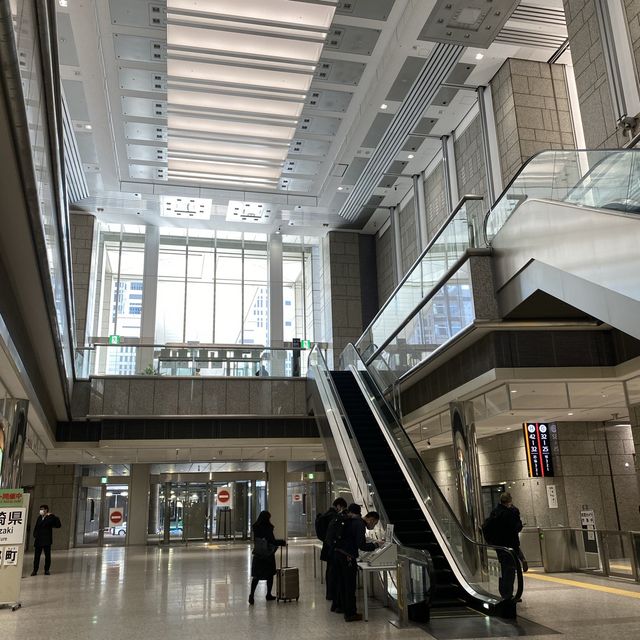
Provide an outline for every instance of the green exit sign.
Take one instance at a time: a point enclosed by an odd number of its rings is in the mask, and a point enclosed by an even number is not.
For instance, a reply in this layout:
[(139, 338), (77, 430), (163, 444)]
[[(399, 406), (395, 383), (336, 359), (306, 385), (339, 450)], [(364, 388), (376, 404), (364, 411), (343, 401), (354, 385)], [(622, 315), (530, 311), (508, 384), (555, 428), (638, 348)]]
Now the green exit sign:
[(311, 341), (309, 340), (301, 340), (301, 348), (304, 349), (310, 349), (311, 347)]
[(108, 344), (112, 345), (116, 344), (114, 345), (120, 344), (122, 338), (118, 335), (110, 335), (108, 339)]

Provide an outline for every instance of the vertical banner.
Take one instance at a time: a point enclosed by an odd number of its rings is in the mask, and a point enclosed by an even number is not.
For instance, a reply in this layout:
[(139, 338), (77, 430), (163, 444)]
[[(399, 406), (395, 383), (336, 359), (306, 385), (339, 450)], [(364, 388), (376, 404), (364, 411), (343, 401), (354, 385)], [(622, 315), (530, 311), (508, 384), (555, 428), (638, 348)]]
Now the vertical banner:
[(22, 489), (0, 489), (0, 604), (9, 605), (14, 609), (21, 606), (19, 601), (24, 557), (27, 519), (29, 510), (29, 494), (24, 494)]
[(551, 446), (551, 432), (555, 433), (555, 424), (540, 423), (534, 422), (528, 422), (523, 424), (529, 477), (552, 477), (554, 476)]

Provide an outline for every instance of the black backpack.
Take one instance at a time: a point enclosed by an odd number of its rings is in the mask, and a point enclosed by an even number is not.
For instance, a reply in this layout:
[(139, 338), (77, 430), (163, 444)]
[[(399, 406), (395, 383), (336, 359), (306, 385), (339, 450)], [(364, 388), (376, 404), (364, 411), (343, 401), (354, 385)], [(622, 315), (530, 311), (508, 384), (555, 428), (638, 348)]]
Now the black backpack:
[(343, 537), (346, 524), (349, 520), (349, 515), (344, 512), (336, 515), (330, 522), (328, 526), (324, 540), (325, 543), (332, 549), (338, 548)]
[(336, 514), (335, 510), (331, 509), (325, 512), (317, 514), (315, 520), (315, 530), (317, 538), (321, 541), (324, 542), (329, 524)]
[(488, 544), (496, 544), (496, 542), (500, 537), (500, 519), (493, 511), (488, 518), (484, 522), (481, 527), (482, 532), (485, 539)]

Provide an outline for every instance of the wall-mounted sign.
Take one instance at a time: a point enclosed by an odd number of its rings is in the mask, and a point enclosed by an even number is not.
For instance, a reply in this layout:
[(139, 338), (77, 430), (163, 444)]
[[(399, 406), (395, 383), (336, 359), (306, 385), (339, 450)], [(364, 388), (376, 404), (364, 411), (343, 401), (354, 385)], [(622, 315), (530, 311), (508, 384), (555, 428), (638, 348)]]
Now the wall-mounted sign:
[(22, 544), (24, 541), (24, 530), (26, 522), (26, 508), (7, 507), (9, 508), (0, 508), (0, 544), (4, 545), (9, 544)]
[(293, 495), (292, 493), (292, 501), (295, 502), (301, 502), (303, 501), (303, 497), (302, 494), (298, 493), (294, 493)]
[(232, 494), (231, 489), (228, 485), (223, 487), (218, 488), (216, 496), (217, 507), (227, 507), (232, 508), (233, 504)]
[(547, 485), (546, 487), (548, 502), (548, 508), (558, 508), (558, 501), (556, 489), (556, 485)]
[(309, 340), (302, 339), (300, 343), (302, 349), (311, 349), (311, 341)]
[(551, 477), (554, 475), (552, 462), (550, 424), (546, 423), (528, 422), (523, 424), (529, 477)]
[(121, 337), (118, 335), (110, 335), (108, 338), (108, 344), (112, 345), (116, 345), (121, 343)]

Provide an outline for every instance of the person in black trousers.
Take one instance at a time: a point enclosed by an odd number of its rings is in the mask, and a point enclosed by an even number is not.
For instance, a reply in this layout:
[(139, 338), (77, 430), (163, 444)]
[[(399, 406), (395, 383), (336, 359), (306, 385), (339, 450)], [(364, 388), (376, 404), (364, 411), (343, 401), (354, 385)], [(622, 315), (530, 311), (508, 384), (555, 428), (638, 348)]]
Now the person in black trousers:
[(52, 530), (61, 527), (60, 519), (49, 511), (48, 505), (44, 504), (40, 506), (39, 515), (35, 524), (33, 533), (34, 537), (34, 559), (32, 576), (37, 575), (39, 568), (41, 554), (44, 550), (45, 558), (45, 575), (50, 575), (51, 558)]
[(267, 580), (267, 591), (266, 600), (271, 601), (277, 599), (272, 593), (274, 576), (276, 572), (275, 552), (277, 547), (286, 545), (286, 541), (274, 538), (274, 526), (271, 522), (271, 514), (267, 511), (262, 511), (253, 525), (254, 547), (251, 570), (252, 579), (249, 600), (250, 605), (254, 605), (254, 596), (256, 588), (260, 580)]
[[(520, 562), (524, 557), (520, 549), (519, 533), (523, 527), (519, 511), (513, 504), (511, 493), (506, 492), (501, 494), (499, 503), (494, 509), (487, 520), (485, 536), (488, 543), (513, 549)], [(516, 574), (516, 561), (511, 554), (502, 550), (496, 551), (501, 567), (501, 575), (499, 579), (499, 593), (505, 599), (512, 599)]]
[(338, 594), (331, 610), (342, 611), (346, 622), (359, 621), (363, 619), (361, 614), (357, 613), (356, 604), (357, 568), (357, 561), (360, 551), (372, 551), (379, 547), (378, 543), (366, 543), (366, 531), (367, 525), (361, 515), (361, 507), (357, 504), (350, 504), (347, 509), (349, 517), (344, 526), (341, 538), (336, 545), (334, 552), (334, 567), (337, 573)]
[(316, 533), (318, 538), (323, 543), (320, 556), (320, 560), (326, 562), (326, 573), (325, 577), (326, 593), (326, 599), (330, 601), (335, 600), (336, 583), (332, 563), (332, 548), (325, 540), (328, 528), (330, 524), (336, 517), (339, 514), (347, 509), (347, 501), (340, 497), (333, 501), (332, 506), (325, 512), (318, 517), (316, 521)]

